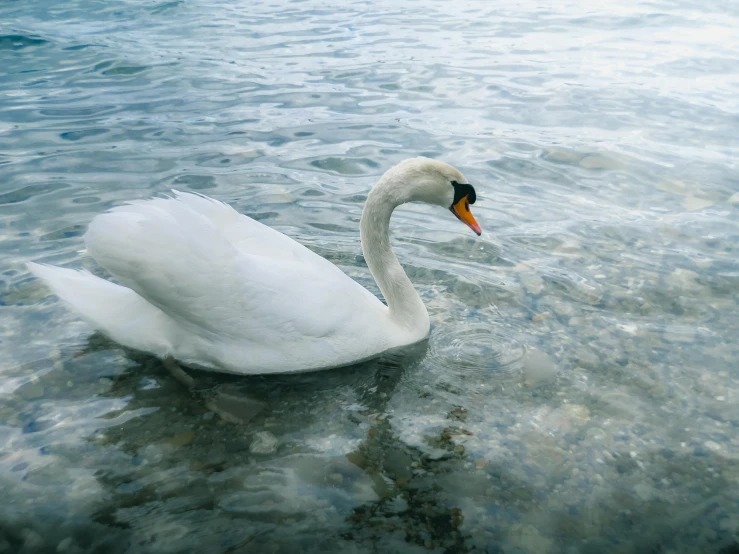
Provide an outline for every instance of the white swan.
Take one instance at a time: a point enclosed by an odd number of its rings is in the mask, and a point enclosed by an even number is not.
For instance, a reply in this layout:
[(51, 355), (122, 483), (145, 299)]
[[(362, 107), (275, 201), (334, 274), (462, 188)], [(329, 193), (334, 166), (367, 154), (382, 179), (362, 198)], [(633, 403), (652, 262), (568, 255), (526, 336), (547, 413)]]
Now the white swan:
[(122, 284), (116, 284), (82, 271), (32, 263), (27, 266), (90, 325), (118, 343), (190, 366), (237, 374), (277, 373), (316, 370), (348, 365), (427, 338), (430, 322), (425, 306), (392, 251), (388, 226), (393, 209), (406, 202), (420, 201), (448, 208), (479, 235), (481, 230), (468, 208), (476, 200), (475, 191), (459, 170), (443, 162), (420, 157), (407, 160), (388, 170), (370, 192), (361, 216), (360, 237), (365, 260), (386, 301), (386, 305), (328, 261), (283, 234), (235, 211), (228, 205), (201, 195), (175, 192), (175, 197), (131, 202), (94, 218), (84, 238), (88, 252)]

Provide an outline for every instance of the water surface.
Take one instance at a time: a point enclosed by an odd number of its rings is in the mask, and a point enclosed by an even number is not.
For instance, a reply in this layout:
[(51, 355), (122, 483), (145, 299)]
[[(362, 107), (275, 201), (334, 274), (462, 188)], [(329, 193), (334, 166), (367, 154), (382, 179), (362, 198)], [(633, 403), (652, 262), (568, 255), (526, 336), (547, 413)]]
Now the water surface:
[[(731, 1), (519, 2), (316, 2), (25, 0), (0, 5), (0, 302), (0, 490), (0, 552), (290, 552), (599, 553), (603, 552), (736, 553), (739, 549), (739, 307), (739, 134), (739, 8)], [(475, 213), (485, 232), (479, 239), (442, 209), (415, 205), (400, 209), (393, 218), (396, 251), (430, 310), (433, 331), (427, 345), (352, 368), (297, 376), (236, 378), (196, 373), (197, 391), (187, 392), (155, 359), (120, 348), (92, 332), (24, 269), (28, 259), (100, 271), (80, 253), (82, 233), (94, 215), (125, 201), (178, 190), (206, 193), (298, 239), (377, 293), (360, 254), (357, 223), (367, 191), (387, 167), (416, 154), (443, 159), (462, 169), (477, 190)]]

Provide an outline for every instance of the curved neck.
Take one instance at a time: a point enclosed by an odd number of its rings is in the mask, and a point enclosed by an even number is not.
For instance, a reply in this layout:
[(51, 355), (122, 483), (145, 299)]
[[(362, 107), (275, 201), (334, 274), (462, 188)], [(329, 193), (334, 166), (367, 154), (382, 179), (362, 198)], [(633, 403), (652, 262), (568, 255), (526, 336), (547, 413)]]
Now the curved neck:
[(397, 189), (390, 180), (383, 178), (370, 191), (362, 213), (360, 224), (360, 236), (363, 253), (367, 264), (384, 297), (390, 312), (390, 318), (396, 323), (407, 330), (419, 336), (419, 340), (427, 335), (429, 328), (429, 319), (426, 307), (391, 249), (389, 224), (393, 209), (406, 201), (397, 196)]

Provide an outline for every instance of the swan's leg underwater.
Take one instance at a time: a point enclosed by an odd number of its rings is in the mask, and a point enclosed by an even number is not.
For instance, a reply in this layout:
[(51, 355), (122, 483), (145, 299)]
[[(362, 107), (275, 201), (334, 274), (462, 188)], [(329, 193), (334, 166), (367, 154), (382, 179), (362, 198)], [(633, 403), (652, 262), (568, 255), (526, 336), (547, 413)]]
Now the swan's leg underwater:
[(182, 369), (175, 359), (170, 356), (165, 357), (163, 360), (163, 365), (175, 379), (189, 389), (193, 388), (196, 381)]

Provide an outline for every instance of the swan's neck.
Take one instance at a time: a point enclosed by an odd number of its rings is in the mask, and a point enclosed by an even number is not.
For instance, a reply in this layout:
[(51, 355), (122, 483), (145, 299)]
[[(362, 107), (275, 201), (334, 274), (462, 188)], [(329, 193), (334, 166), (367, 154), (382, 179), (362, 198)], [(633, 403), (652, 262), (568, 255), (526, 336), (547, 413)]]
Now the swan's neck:
[(360, 228), (361, 245), (366, 262), (386, 301), (391, 319), (402, 328), (420, 339), (426, 336), (429, 330), (429, 317), (425, 306), (392, 250), (390, 242), (390, 232), (389, 228), (391, 215), (394, 209), (405, 201), (397, 196), (396, 189), (391, 182), (383, 178), (370, 192), (362, 213)]

